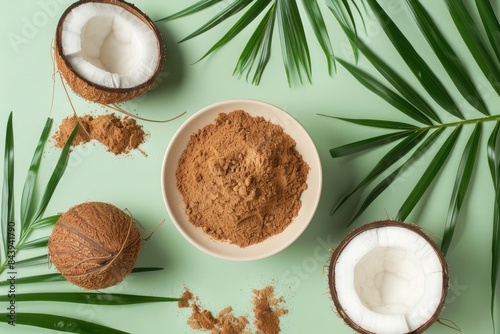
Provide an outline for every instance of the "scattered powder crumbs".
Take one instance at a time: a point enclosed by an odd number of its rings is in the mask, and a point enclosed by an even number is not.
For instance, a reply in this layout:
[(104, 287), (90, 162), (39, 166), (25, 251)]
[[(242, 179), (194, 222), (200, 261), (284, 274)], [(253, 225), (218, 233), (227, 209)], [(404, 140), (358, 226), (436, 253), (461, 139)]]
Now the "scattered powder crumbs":
[(217, 333), (215, 327), (217, 323), (217, 319), (215, 319), (210, 311), (201, 309), (195, 302), (192, 306), (192, 314), (188, 320), (188, 323), (192, 329), (203, 330), (214, 332)]
[[(197, 299), (187, 288), (181, 296), (181, 300), (178, 304), (178, 308), (186, 308), (191, 307), (192, 312), (186, 323), (193, 329), (208, 332), (212, 334), (252, 334), (252, 330), (247, 328), (250, 324), (246, 316), (234, 316), (232, 306), (224, 307), (215, 317), (210, 310), (202, 309)], [(274, 298), (274, 287), (269, 286), (259, 290), (254, 290), (253, 311), (255, 318), (254, 324), (256, 329), (255, 334), (276, 334), (280, 333), (280, 317), (288, 313), (288, 310), (279, 306), (284, 302), (284, 297)]]
[[(55, 146), (61, 148), (63, 147), (77, 122), (80, 121), (80, 127), (78, 132), (72, 143), (72, 147), (87, 143), (92, 140), (96, 140), (106, 147), (107, 151), (116, 155), (127, 154), (136, 149), (144, 142), (147, 136), (141, 125), (138, 125), (134, 119), (128, 117), (120, 118), (113, 114), (105, 114), (94, 117), (90, 115), (86, 115), (79, 117), (75, 115), (63, 119), (58, 129), (53, 138), (55, 141)], [(140, 151), (145, 155), (144, 151)]]
[(241, 333), (250, 334), (251, 332), (245, 328), (248, 326), (248, 321), (244, 316), (235, 317), (232, 313), (232, 307), (227, 307), (221, 311), (220, 311), (217, 318), (219, 323), (218, 324), (220, 329), (219, 333), (228, 334), (239, 334)]

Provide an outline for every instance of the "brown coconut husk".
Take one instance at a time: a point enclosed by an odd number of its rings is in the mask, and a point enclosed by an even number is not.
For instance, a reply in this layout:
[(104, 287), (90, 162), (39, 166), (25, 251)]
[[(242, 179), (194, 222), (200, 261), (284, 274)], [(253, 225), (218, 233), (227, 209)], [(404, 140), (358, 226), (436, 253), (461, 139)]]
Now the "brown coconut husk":
[[(165, 59), (165, 48), (162, 37), (159, 31), (152, 20), (144, 13), (132, 4), (119, 0), (81, 0), (70, 5), (62, 15), (58, 23), (54, 43), (54, 50), (55, 60), (59, 71), (73, 91), (88, 100), (103, 104), (114, 104), (130, 100), (146, 93), (154, 84), (157, 80), (162, 70)], [(92, 3), (104, 3), (119, 6), (137, 17), (142, 21), (154, 32), (157, 37), (160, 52), (159, 61), (153, 75), (145, 82), (137, 86), (128, 88), (112, 88), (101, 86), (86, 79), (76, 72), (64, 55), (62, 45), (62, 26), (68, 14), (76, 7), (89, 2)]]
[(141, 248), (142, 239), (132, 217), (116, 207), (110, 204), (99, 202), (86, 202), (73, 207), (61, 215), (54, 227), (48, 243), (49, 259), (66, 280), (84, 289), (90, 290), (103, 289), (118, 284), (131, 272), (135, 265)]
[(433, 315), (427, 321), (414, 331), (404, 334), (418, 334), (422, 333), (435, 323), (439, 321), (439, 316), (444, 308), (449, 285), (449, 278), (448, 265), (444, 255), (436, 245), (434, 241), (417, 226), (415, 225), (393, 220), (381, 220), (370, 223), (355, 229), (344, 238), (339, 245), (333, 252), (330, 260), (328, 278), (330, 293), (334, 303), (338, 316), (342, 318), (347, 325), (359, 333), (366, 334), (375, 334), (361, 327), (348, 316), (339, 300), (336, 288), (336, 282), (335, 268), (339, 257), (346, 247), (355, 237), (364, 232), (371, 229), (375, 229), (385, 227), (397, 227), (407, 229), (417, 234), (426, 240), (433, 249), (438, 257), (443, 269), (442, 275), (443, 277), (443, 283), (440, 301)]

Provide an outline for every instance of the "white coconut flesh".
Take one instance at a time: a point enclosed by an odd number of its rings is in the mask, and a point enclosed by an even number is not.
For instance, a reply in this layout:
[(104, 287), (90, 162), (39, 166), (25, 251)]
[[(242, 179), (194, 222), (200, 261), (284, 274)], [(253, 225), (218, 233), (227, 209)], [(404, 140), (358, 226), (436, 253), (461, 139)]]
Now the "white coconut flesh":
[(93, 83), (109, 88), (129, 88), (138, 86), (146, 81), (154, 74), (160, 60), (161, 55), (157, 36), (152, 29), (137, 17), (119, 6), (105, 3), (94, 3), (90, 2), (75, 7), (66, 17), (62, 26), (62, 46), (63, 54), (77, 73), (85, 79)]
[(433, 317), (442, 300), (443, 288), (443, 266), (435, 250), (428, 241), (418, 234), (408, 229), (392, 226), (387, 226), (367, 230), (354, 237), (347, 245), (338, 258), (335, 268), (335, 288), (337, 292), (338, 300), (347, 316), (358, 326), (369, 332), (389, 334), (409, 333), (419, 328)]

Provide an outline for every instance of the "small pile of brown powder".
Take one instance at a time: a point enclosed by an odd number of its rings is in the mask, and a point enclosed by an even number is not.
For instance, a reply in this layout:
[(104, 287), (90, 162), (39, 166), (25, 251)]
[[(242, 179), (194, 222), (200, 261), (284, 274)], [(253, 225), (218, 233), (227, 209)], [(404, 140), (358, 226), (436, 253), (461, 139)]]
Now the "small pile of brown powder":
[(63, 119), (54, 137), (56, 147), (62, 148), (65, 144), (74, 127), (79, 120), (80, 127), (78, 132), (72, 143), (72, 147), (90, 142), (92, 140), (96, 140), (105, 146), (108, 151), (116, 155), (129, 153), (132, 150), (136, 149), (145, 141), (146, 135), (141, 125), (138, 125), (134, 119), (128, 117), (120, 118), (113, 114), (106, 114), (95, 117), (90, 115), (86, 115), (79, 117), (75, 115)]
[(280, 333), (280, 317), (288, 313), (287, 309), (280, 308), (279, 305), (284, 301), (284, 297), (276, 298), (274, 296), (274, 287), (268, 286), (261, 290), (253, 290), (254, 295), (254, 306), (255, 326), (259, 333), (268, 334), (276, 334)]
[(301, 206), (300, 195), (307, 187), (306, 182), (309, 168), (295, 148), (296, 143), (281, 127), (266, 120), (262, 117), (253, 117), (244, 111), (238, 110), (233, 112), (219, 114), (214, 123), (206, 126), (191, 136), (187, 146), (180, 159), (176, 173), (177, 185), (184, 199), (186, 213), (193, 225), (200, 227), (208, 234), (216, 239), (226, 241), (244, 247), (257, 243), (283, 231), (297, 214)]
[[(187, 323), (192, 329), (211, 332), (213, 334), (250, 334), (253, 332), (246, 327), (249, 323), (246, 317), (240, 316), (237, 317), (232, 314), (232, 307), (229, 306), (220, 311), (215, 318), (210, 310), (201, 309), (197, 300), (190, 291), (186, 289), (180, 298), (184, 299), (178, 303), (178, 308), (184, 308), (191, 307), (192, 311)], [(278, 334), (281, 332), (280, 323), (280, 317), (288, 313), (287, 309), (278, 306), (285, 301), (283, 297), (277, 298), (274, 297), (274, 287), (268, 286), (260, 290), (254, 290), (253, 311), (255, 318), (254, 324), (256, 329), (256, 334)]]
[(178, 307), (181, 308), (185, 308), (189, 307), (190, 300), (191, 301), (192, 301), (194, 297), (192, 293), (188, 290), (186, 289), (182, 295), (181, 296), (179, 301), (178, 302)]

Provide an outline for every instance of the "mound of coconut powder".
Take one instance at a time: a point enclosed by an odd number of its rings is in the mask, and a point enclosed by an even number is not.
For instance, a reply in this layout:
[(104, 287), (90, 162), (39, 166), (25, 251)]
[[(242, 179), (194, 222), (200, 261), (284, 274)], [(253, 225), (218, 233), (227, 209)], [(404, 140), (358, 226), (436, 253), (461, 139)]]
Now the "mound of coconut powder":
[(243, 110), (237, 110), (229, 113), (220, 113), (214, 123), (208, 125), (192, 135), (180, 159), (176, 173), (177, 185), (184, 199), (185, 209), (191, 223), (216, 239), (224, 241), (244, 247), (260, 242), (284, 230), (298, 213), (301, 206), (300, 195), (307, 187), (306, 180), (310, 168), (296, 149), (296, 143), (281, 127), (266, 120), (262, 117), (253, 117)]

